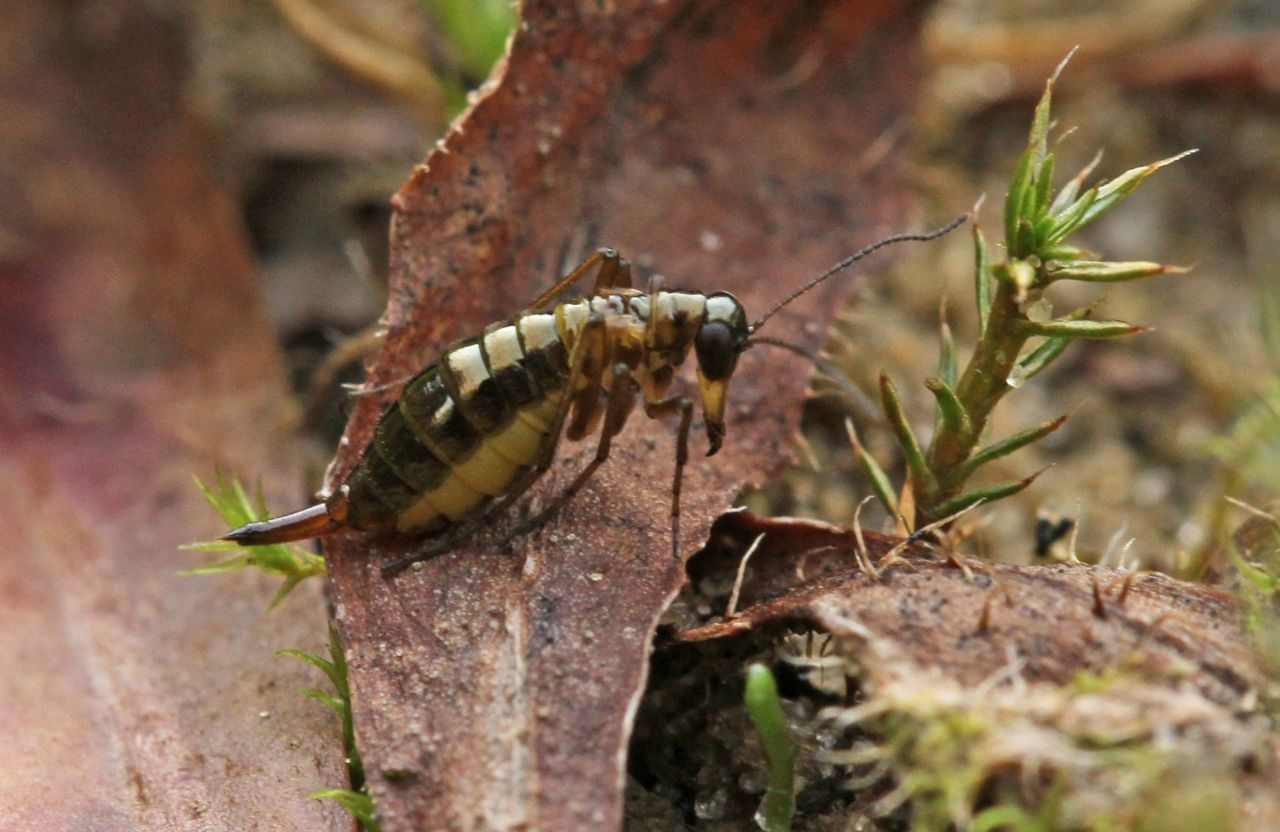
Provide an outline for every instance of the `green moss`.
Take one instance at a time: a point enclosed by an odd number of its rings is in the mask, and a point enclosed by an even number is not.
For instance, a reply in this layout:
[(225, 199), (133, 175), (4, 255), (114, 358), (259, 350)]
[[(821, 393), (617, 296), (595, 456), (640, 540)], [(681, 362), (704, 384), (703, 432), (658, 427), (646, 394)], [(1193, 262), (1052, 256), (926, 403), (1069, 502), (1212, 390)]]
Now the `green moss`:
[(951, 681), (901, 675), (869, 692), (865, 703), (853, 709), (836, 709), (828, 718), (857, 726), (858, 760), (877, 762), (894, 785), (873, 807), (873, 817), (906, 819), (916, 832), (942, 832), (953, 829), (1052, 832), (1075, 830), (1231, 830), (1243, 815), (1238, 767), (1241, 756), (1260, 752), (1267, 741), (1229, 709), (1207, 702), (1195, 690), (1170, 690), (1120, 670), (1106, 675), (1082, 674), (1066, 687), (1006, 683), (966, 687)]
[[(284, 578), (282, 585), (269, 604), (269, 609), (276, 607), (302, 580), (327, 574), (323, 557), (299, 546), (278, 544), (244, 547), (228, 541), (218, 540), (183, 545), (179, 548), (186, 551), (234, 551), (236, 555), (215, 563), (183, 570), (181, 575), (208, 575), (248, 568), (255, 568)], [(212, 488), (196, 478), (197, 487), (228, 527), (233, 528), (270, 517), (259, 486), (252, 502), (238, 478), (219, 476)]]

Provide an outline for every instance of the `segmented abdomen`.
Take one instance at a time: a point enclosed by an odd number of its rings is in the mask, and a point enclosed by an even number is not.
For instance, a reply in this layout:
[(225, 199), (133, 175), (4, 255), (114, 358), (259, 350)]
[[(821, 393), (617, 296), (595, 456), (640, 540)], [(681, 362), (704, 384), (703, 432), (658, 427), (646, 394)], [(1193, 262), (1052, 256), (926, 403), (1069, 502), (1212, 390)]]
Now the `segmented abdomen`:
[(421, 372), (406, 385), (398, 402), (383, 415), (363, 459), (347, 478), (348, 522), (358, 528), (393, 528), (401, 532), (435, 532), (474, 515), (491, 499), (506, 494), (523, 468), (532, 464), (549, 438), (560, 396), (569, 377), (568, 352), (558, 333), (553, 313), (534, 313), (489, 329), (481, 338), (462, 341), (446, 350), (439, 363)]

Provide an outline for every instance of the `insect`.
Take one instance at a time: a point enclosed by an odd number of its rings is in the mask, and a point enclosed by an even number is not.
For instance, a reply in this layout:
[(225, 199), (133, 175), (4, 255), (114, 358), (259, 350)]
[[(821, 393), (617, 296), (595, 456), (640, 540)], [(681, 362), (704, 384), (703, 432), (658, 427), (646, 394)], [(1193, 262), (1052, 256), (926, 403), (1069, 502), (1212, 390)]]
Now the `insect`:
[[(398, 400), (383, 413), (358, 464), (326, 501), (290, 514), (245, 525), (222, 537), (246, 546), (294, 541), (348, 531), (390, 532), (432, 539), (430, 544), (408, 556), (381, 566), (385, 576), (451, 548), (523, 495), (551, 466), (561, 435), (574, 442), (598, 432), (597, 453), (563, 491), (513, 535), (541, 524), (577, 493), (609, 455), (611, 444), (638, 405), (649, 418), (678, 418), (671, 514), (673, 556), (678, 557), (680, 492), (694, 410), (692, 398), (670, 394), (676, 374), (692, 351), (696, 359), (698, 393), (711, 457), (723, 446), (728, 385), (742, 352), (756, 343), (789, 346), (757, 335), (766, 322), (789, 303), (877, 249), (893, 243), (936, 239), (966, 221), (967, 214), (930, 233), (891, 236), (868, 246), (799, 287), (752, 324), (738, 299), (726, 292), (667, 291), (657, 276), (642, 290), (633, 288), (630, 264), (613, 249), (598, 249), (514, 318), (446, 348), (440, 360), (406, 381)], [(590, 296), (553, 305), (555, 298), (595, 270)]]

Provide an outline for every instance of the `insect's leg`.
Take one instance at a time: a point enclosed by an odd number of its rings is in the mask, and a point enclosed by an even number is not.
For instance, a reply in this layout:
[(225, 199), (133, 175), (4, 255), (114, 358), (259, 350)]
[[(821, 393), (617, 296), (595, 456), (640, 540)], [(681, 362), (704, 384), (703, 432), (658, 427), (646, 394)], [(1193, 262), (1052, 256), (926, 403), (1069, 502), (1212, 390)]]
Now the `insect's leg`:
[[(577, 341), (570, 356), (569, 382), (561, 395), (545, 441), (534, 464), (519, 478), (509, 494), (497, 505), (496, 509), (505, 509), (520, 496), (549, 469), (554, 460), (561, 435), (575, 399), (573, 394), (575, 386), (582, 385), (598, 389), (600, 385), (599, 370), (591, 377), (587, 366), (596, 362), (591, 356), (592, 349), (599, 351), (603, 345), (600, 336), (605, 330), (606, 322), (604, 316), (593, 313), (589, 318), (581, 336)], [(504, 542), (512, 536), (506, 535)]]
[[(502, 499), (492, 503), (477, 516), (454, 527), (428, 545), (405, 556), (380, 566), (382, 577), (391, 577), (414, 563), (435, 557), (451, 550), (500, 516), (534, 484), (545, 473), (554, 457), (553, 453), (546, 462), (527, 468), (516, 480)], [(523, 524), (503, 537), (500, 543), (504, 544), (513, 537), (531, 528), (530, 524)]]
[(593, 312), (575, 344), (575, 348), (581, 347), (581, 355), (570, 373), (564, 396), (570, 406), (570, 414), (564, 424), (563, 435), (573, 441), (578, 441), (595, 432), (604, 414), (602, 390), (605, 386), (602, 382), (611, 362), (611, 341), (608, 316)]
[(616, 250), (610, 249), (602, 249), (601, 253), (604, 257), (593, 285), (592, 295), (599, 295), (605, 293), (608, 289), (623, 288), (632, 288), (631, 266), (629, 261), (618, 256)]
[(664, 289), (665, 279), (660, 275), (652, 275), (647, 282), (646, 290), (649, 300), (649, 315), (645, 325), (644, 343), (647, 348), (652, 348), (656, 341), (657, 304), (658, 294)]
[(599, 264), (604, 258), (604, 250), (597, 250), (585, 259), (576, 267), (533, 301), (528, 308), (532, 310), (542, 308), (555, 299), (559, 294), (582, 278), (588, 271)]
[[(553, 463), (565, 422), (572, 407), (573, 397), (566, 391), (557, 407), (547, 438), (534, 464), (526, 468), (513, 483), (506, 495), (477, 519), (476, 526), (482, 525), (504, 512), (517, 500), (524, 495), (533, 484), (544, 475)], [(587, 349), (583, 345), (590, 343), (590, 339), (584, 338), (579, 340), (571, 360), (571, 378), (580, 376), (583, 372)], [(525, 529), (523, 525), (503, 536), (501, 543), (505, 543)], [(604, 319), (600, 319), (596, 326), (602, 326)], [(598, 387), (598, 380), (593, 383)]]
[[(501, 502), (497, 508), (504, 509), (525, 493), (532, 484), (542, 477), (554, 462), (560, 438), (565, 432), (565, 425), (572, 410), (576, 426), (593, 422), (598, 411), (597, 391), (601, 388), (602, 365), (606, 348), (606, 317), (593, 312), (575, 345), (570, 360), (569, 381), (562, 395), (545, 442), (536, 461)], [(503, 544), (532, 527), (530, 523), (523, 523), (502, 537)]]
[[(554, 300), (566, 289), (577, 282), (593, 268), (599, 266), (602, 272), (608, 263), (612, 262), (616, 271), (619, 256), (616, 250), (608, 248), (602, 248), (595, 251), (555, 284), (535, 299), (528, 309), (535, 310), (542, 308)], [(597, 285), (600, 277), (597, 277)]]
[(616, 284), (621, 259), (614, 249), (601, 249), (599, 252), (603, 257), (592, 285), (592, 295), (599, 295)]
[(490, 513), (487, 509), (482, 515), (452, 528), (426, 546), (415, 550), (409, 554), (395, 560), (382, 564), (379, 568), (382, 577), (390, 578), (417, 562), (430, 559), (453, 549), (456, 545), (479, 529)]
[(680, 560), (679, 535), (680, 501), (682, 486), (683, 471), (688, 459), (688, 442), (694, 408), (691, 400), (684, 397), (676, 397), (662, 401), (653, 403), (645, 402), (645, 414), (650, 418), (657, 419), (678, 411), (680, 415), (676, 447), (676, 460), (672, 488), (671, 525), (672, 555), (676, 560)]
[(618, 363), (612, 370), (613, 376), (605, 411), (604, 420), (595, 456), (562, 493), (557, 495), (544, 510), (514, 531), (511, 536), (525, 533), (541, 526), (563, 507), (585, 484), (599, 467), (607, 460), (613, 437), (622, 430), (635, 404), (637, 388), (630, 369), (626, 364)]

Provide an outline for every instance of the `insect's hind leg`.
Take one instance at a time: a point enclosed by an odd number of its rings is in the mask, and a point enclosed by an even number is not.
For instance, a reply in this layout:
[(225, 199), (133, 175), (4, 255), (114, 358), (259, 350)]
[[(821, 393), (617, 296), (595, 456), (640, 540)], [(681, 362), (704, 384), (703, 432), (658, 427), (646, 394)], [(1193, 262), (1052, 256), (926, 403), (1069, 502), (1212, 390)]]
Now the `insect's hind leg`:
[[(602, 289), (617, 286), (630, 287), (631, 276), (630, 265), (626, 260), (622, 259), (617, 251), (611, 248), (600, 248), (587, 257), (575, 268), (536, 298), (528, 308), (532, 310), (540, 309), (550, 303), (566, 289), (577, 282), (593, 268), (598, 268), (596, 279), (593, 283), (593, 294), (599, 294)], [(625, 280), (625, 284), (613, 281)]]
[(559, 511), (585, 484), (595, 472), (608, 458), (613, 437), (622, 430), (636, 402), (637, 386), (634, 381), (631, 369), (625, 364), (619, 363), (613, 367), (613, 376), (606, 405), (605, 415), (595, 456), (565, 489), (559, 494), (537, 515), (519, 526), (507, 536), (507, 540), (540, 527)]
[[(415, 563), (429, 559), (449, 551), (489, 523), (496, 517), (500, 517), (518, 499), (546, 472), (554, 458), (554, 452), (536, 465), (530, 467), (521, 474), (501, 500), (491, 503), (480, 515), (449, 530), (445, 536), (431, 543), (424, 548), (398, 559), (382, 565), (379, 570), (384, 578), (389, 578)], [(503, 537), (503, 544), (519, 532), (522, 528)]]
[(632, 288), (632, 280), (631, 265), (629, 261), (619, 256), (617, 251), (613, 249), (600, 249), (604, 258), (598, 271), (592, 290), (593, 295), (599, 295), (610, 289), (622, 288), (627, 289)]
[(400, 558), (381, 565), (379, 570), (383, 578), (390, 578), (417, 562), (424, 561), (443, 554), (455, 548), (459, 543), (478, 529), (489, 516), (490, 512), (486, 511), (478, 517), (453, 527), (447, 531), (443, 535), (426, 546)]
[[(445, 536), (410, 554), (382, 565), (379, 570), (384, 578), (392, 577), (413, 564), (446, 553), (501, 515), (518, 499), (546, 472), (554, 458), (553, 452), (536, 465), (530, 467), (519, 476), (507, 494), (500, 500), (492, 503), (480, 515), (449, 530)], [(502, 539), (503, 544), (524, 529), (522, 525), (514, 532), (505, 535)]]

